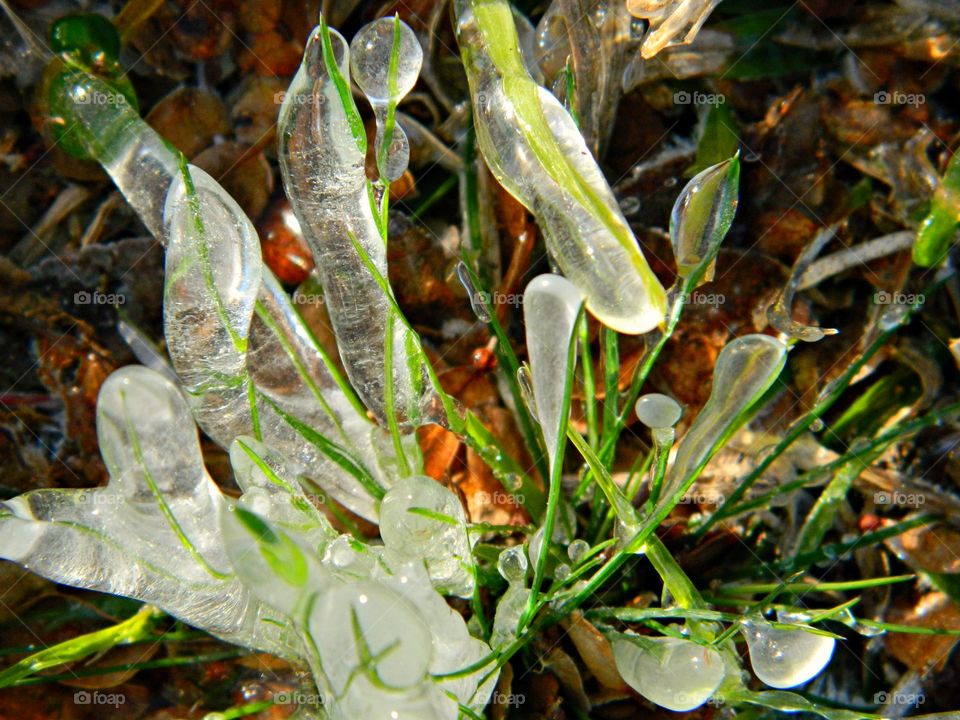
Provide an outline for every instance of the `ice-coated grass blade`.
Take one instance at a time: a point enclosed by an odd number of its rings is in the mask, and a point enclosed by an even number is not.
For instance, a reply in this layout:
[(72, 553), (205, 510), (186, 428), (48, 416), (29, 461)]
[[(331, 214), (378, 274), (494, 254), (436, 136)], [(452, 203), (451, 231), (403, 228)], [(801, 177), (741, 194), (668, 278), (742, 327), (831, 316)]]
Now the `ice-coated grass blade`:
[(522, 63), (512, 11), (506, 0), (459, 0), (455, 4), (458, 39), (471, 90), (478, 144), (489, 167), (503, 186), (536, 215), (555, 261), (586, 298), (587, 308), (605, 324), (621, 332), (633, 334), (649, 331), (663, 322), (667, 302), (663, 288), (650, 269), (610, 189), (572, 119), (556, 98), (532, 79)]

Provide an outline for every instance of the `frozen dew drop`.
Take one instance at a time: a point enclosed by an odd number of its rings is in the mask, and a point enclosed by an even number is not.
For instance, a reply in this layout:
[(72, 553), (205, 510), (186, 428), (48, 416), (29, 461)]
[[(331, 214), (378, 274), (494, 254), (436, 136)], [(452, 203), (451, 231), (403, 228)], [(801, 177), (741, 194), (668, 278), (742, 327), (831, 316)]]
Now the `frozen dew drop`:
[(465, 262), (460, 261), (456, 267), (456, 271), (458, 278), (463, 286), (467, 291), (471, 307), (474, 313), (481, 322), (488, 323), (492, 319), (487, 307), (484, 295), (474, 285)]
[(501, 576), (511, 584), (524, 582), (527, 575), (528, 567), (528, 563), (523, 546), (514, 546), (503, 550), (498, 557), (497, 568)]
[(763, 334), (751, 334), (736, 338), (723, 347), (716, 361), (711, 392), (707, 402), (681, 441), (676, 457), (667, 477), (661, 498), (668, 501), (693, 474), (698, 467), (710, 457), (732, 421), (766, 391), (778, 377), (786, 361), (787, 347), (779, 340)]
[(398, 594), (374, 581), (364, 580), (338, 587), (321, 595), (311, 612), (309, 629), (335, 693), (341, 694), (349, 687), (351, 679), (369, 651), (378, 680), (389, 688), (410, 688), (422, 682), (426, 676), (433, 651), (432, 635), (424, 620), (411, 604)]
[(641, 423), (652, 429), (660, 429), (674, 426), (679, 420), (682, 414), (682, 408), (675, 400), (666, 395), (658, 393), (651, 393), (641, 396), (637, 401), (635, 407), (636, 414)]
[(621, 199), (619, 203), (621, 210), (626, 217), (634, 216), (641, 210), (641, 202), (639, 198), (635, 196), (628, 196)]
[(590, 550), (590, 546), (588, 542), (582, 539), (576, 539), (568, 545), (567, 552), (568, 556), (571, 562), (575, 565), (579, 564), (589, 551)]
[(725, 670), (723, 660), (718, 652), (690, 641), (672, 637), (648, 637), (620, 635), (614, 637), (611, 644), (617, 668), (626, 683), (650, 701), (664, 708), (674, 711), (690, 711), (702, 705), (713, 696), (723, 680)]
[(810, 430), (813, 432), (820, 432), (825, 428), (825, 424), (823, 420), (817, 417), (810, 425)]
[(787, 629), (777, 627), (758, 616), (743, 623), (743, 632), (748, 646), (752, 668), (759, 679), (768, 686), (781, 689), (794, 687), (809, 681), (821, 672), (831, 659), (836, 643), (834, 638), (813, 633), (798, 627)]
[[(385, 17), (368, 24), (360, 29), (350, 44), (352, 77), (373, 105), (395, 102), (410, 92), (417, 81), (423, 59), (422, 49), (412, 29), (399, 19)], [(390, 88), (389, 73), (395, 37), (399, 42), (395, 88)]]
[(554, 577), (556, 581), (561, 582), (565, 581), (571, 574), (571, 570), (570, 566), (564, 563), (559, 564), (554, 572)]

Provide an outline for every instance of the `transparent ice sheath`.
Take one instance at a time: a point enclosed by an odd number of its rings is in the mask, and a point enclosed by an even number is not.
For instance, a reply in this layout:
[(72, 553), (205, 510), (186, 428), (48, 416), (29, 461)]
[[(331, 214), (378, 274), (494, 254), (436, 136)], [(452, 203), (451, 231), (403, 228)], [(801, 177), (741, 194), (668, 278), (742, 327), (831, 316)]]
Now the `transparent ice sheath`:
[(228, 641), (290, 657), (301, 652), (281, 628), (263, 621), (271, 614), (233, 573), (215, 518), (226, 501), (204, 468), (196, 430), (181, 392), (166, 378), (141, 366), (127, 366), (113, 373), (102, 386), (97, 407), (97, 429), (101, 451), (111, 477), (108, 486), (89, 490), (38, 489), (0, 505), (0, 555), (59, 583), (135, 598), (156, 605), (187, 622)]
[(663, 323), (666, 304), (664, 289), (651, 271), (605, 179), (571, 116), (551, 93), (536, 83), (525, 69), (517, 47), (516, 30), (509, 4), (504, 0), (456, 0), (455, 7), (458, 39), (470, 86), (477, 140), (486, 162), (500, 183), (536, 216), (553, 259), (584, 296), (587, 308), (602, 322), (621, 333), (636, 334), (648, 331)]
[(734, 419), (762, 395), (778, 377), (786, 361), (787, 347), (778, 340), (767, 335), (751, 334), (736, 338), (725, 345), (717, 358), (710, 395), (706, 403), (682, 439), (660, 496), (662, 500), (668, 502), (717, 448)]
[(366, 141), (357, 109), (350, 95), (349, 48), (340, 34), (321, 25), (309, 37), (302, 63), (285, 96), (278, 122), (280, 164), (285, 190), (313, 253), (344, 366), (357, 394), (382, 423), (388, 419), (386, 337), (390, 332), (392, 403), (401, 423), (440, 422), (439, 403), (423, 364), (418, 338), (399, 316), (387, 279), (385, 228), (380, 226), (374, 188), (365, 174)]

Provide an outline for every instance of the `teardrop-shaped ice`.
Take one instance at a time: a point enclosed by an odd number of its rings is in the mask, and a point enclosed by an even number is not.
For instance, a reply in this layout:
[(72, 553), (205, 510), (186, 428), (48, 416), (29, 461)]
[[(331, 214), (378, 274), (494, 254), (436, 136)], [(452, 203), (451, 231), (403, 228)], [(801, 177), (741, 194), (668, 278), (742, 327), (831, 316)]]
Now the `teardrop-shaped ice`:
[(682, 409), (678, 402), (671, 397), (658, 393), (649, 393), (639, 397), (635, 405), (635, 412), (641, 423), (652, 429), (660, 429), (675, 426), (682, 414)]
[[(410, 92), (418, 79), (423, 59), (422, 49), (412, 29), (397, 17), (391, 18), (384, 17), (367, 24), (357, 32), (350, 44), (351, 68), (355, 82), (374, 105), (395, 102)], [(395, 43), (397, 43), (395, 84), (391, 85), (389, 77)]]
[(685, 187), (675, 202), (670, 219), (670, 233), (678, 275), (685, 279), (699, 271), (704, 271), (699, 284), (712, 280), (716, 255), (723, 239), (732, 223), (738, 203), (739, 169), (739, 155), (706, 169), (695, 176)]
[(650, 701), (664, 708), (675, 711), (688, 711), (703, 705), (716, 691), (722, 682), (725, 672), (723, 659), (716, 650), (702, 646), (690, 641), (672, 637), (653, 637), (617, 634), (611, 641), (616, 666), (624, 681)]
[(465, 513), (460, 502), (452, 492), (431, 478), (424, 476), (410, 476), (400, 480), (387, 491), (380, 508), (380, 531), (385, 545), (387, 560), (416, 561), (425, 563), (434, 586), (447, 593), (467, 597), (472, 594), (474, 586), (472, 567), (471, 545), (467, 534)]
[(721, 350), (715, 365), (711, 392), (707, 402), (682, 439), (660, 498), (668, 503), (689, 479), (697, 468), (708, 459), (733, 420), (761, 396), (778, 377), (786, 361), (787, 348), (781, 341), (767, 335), (749, 334), (732, 340)]
[(498, 557), (497, 568), (502, 577), (510, 583), (521, 583), (525, 580), (528, 570), (528, 562), (522, 545), (518, 545), (502, 550)]
[[(397, 124), (393, 129), (390, 144), (385, 153), (382, 166), (383, 178), (385, 182), (391, 183), (399, 179), (407, 168), (410, 156), (409, 142), (405, 131)], [(381, 139), (378, 135), (378, 153)]]
[(561, 423), (560, 415), (566, 378), (573, 370), (568, 364), (568, 352), (576, 321), (583, 299), (577, 288), (569, 281), (559, 275), (545, 274), (535, 278), (527, 285), (524, 295), (524, 318), (527, 346), (530, 362), (537, 417), (541, 425), (551, 466), (556, 459), (557, 444)]
[(759, 679), (767, 685), (776, 688), (791, 688), (805, 683), (820, 673), (829, 662), (835, 649), (836, 642), (834, 638), (809, 632), (799, 627), (784, 630), (775, 626), (758, 616), (744, 622), (743, 633), (748, 645), (752, 669)]

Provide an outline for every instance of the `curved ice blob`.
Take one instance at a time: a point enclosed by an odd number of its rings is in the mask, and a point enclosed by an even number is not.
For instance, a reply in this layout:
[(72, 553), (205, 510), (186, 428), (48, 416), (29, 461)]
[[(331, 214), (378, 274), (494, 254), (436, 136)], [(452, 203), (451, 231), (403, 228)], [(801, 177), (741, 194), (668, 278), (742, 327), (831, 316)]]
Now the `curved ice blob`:
[(646, 698), (657, 705), (673, 711), (689, 711), (701, 706), (710, 699), (720, 686), (725, 674), (723, 658), (717, 650), (699, 645), (691, 641), (672, 637), (652, 637), (629, 634), (616, 634), (610, 640), (617, 668), (625, 682)]
[(187, 404), (175, 386), (159, 374), (139, 366), (128, 366), (113, 373), (101, 388), (97, 411), (97, 427), (101, 451), (111, 476), (108, 486), (92, 490), (37, 490), (0, 505), (0, 555), (57, 582), (134, 598), (157, 606), (188, 623), (229, 641), (293, 658), (301, 652), (278, 627), (265, 621), (271, 614), (232, 573), (226, 546), (213, 519), (224, 506), (224, 499), (203, 466), (197, 434)]
[(398, 481), (386, 493), (380, 507), (380, 532), (385, 545), (387, 563), (415, 561), (424, 563), (434, 586), (442, 592), (470, 598), (475, 586), (471, 543), (468, 537), (464, 510), (458, 498), (449, 490), (430, 477), (413, 475)]
[(533, 279), (527, 286), (524, 293), (524, 321), (528, 354), (530, 358), (533, 391), (536, 408), (535, 413), (542, 429), (551, 466), (555, 463), (559, 434), (562, 423), (561, 413), (564, 393), (565, 380), (571, 372), (569, 348), (583, 299), (578, 289), (568, 280), (558, 275), (544, 274)]
[(759, 617), (744, 621), (743, 631), (749, 650), (751, 665), (758, 678), (767, 685), (776, 688), (791, 688), (805, 683), (820, 673), (832, 658), (836, 643), (835, 638), (810, 632), (800, 627), (787, 628), (777, 627)]

